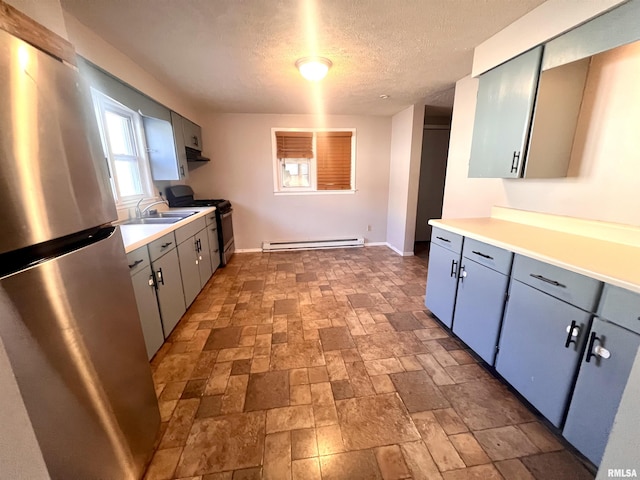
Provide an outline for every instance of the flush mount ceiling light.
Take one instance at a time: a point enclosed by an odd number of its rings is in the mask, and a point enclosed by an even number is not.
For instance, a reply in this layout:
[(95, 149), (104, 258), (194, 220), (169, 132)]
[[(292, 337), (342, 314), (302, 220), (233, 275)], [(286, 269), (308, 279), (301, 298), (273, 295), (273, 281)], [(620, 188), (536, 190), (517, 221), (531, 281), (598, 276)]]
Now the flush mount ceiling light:
[(332, 65), (332, 63), (329, 59), (322, 57), (306, 57), (297, 60), (295, 64), (303, 77), (310, 81), (318, 81), (323, 79)]

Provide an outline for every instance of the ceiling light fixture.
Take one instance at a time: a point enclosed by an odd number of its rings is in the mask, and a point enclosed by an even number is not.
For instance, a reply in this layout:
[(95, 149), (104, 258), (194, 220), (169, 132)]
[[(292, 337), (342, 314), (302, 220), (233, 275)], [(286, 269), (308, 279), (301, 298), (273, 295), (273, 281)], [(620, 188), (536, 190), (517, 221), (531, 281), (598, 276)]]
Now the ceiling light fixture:
[(296, 61), (296, 66), (304, 78), (310, 81), (319, 81), (323, 79), (332, 65), (332, 63), (329, 59), (322, 57), (304, 57)]

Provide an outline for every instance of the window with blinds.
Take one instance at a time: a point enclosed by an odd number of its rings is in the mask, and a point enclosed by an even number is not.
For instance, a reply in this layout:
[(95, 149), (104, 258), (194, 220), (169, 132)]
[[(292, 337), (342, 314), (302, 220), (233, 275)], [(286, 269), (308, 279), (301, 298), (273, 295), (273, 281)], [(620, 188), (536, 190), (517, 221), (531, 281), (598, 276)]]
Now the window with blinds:
[(320, 129), (297, 130), (273, 129), (274, 157), (274, 186), (275, 192), (287, 192), (291, 193), (320, 191), (324, 192), (339, 191), (354, 191), (354, 184), (353, 173), (355, 169), (355, 129), (330, 130)]

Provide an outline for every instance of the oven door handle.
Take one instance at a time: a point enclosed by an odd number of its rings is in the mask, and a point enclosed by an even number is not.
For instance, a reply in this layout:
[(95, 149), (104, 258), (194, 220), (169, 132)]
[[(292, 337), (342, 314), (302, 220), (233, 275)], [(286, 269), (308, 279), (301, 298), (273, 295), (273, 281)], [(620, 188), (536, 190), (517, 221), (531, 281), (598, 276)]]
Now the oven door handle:
[(228, 212), (221, 215), (221, 218), (225, 218), (231, 215), (233, 210), (232, 209), (228, 211)]

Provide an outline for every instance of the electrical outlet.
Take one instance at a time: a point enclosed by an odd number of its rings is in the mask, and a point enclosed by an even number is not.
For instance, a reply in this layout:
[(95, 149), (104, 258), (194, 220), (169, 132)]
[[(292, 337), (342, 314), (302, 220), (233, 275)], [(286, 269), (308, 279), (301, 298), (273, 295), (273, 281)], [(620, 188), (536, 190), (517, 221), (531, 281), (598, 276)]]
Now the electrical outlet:
[(367, 232), (371, 232), (372, 228), (371, 225), (367, 225), (367, 229), (366, 230)]

